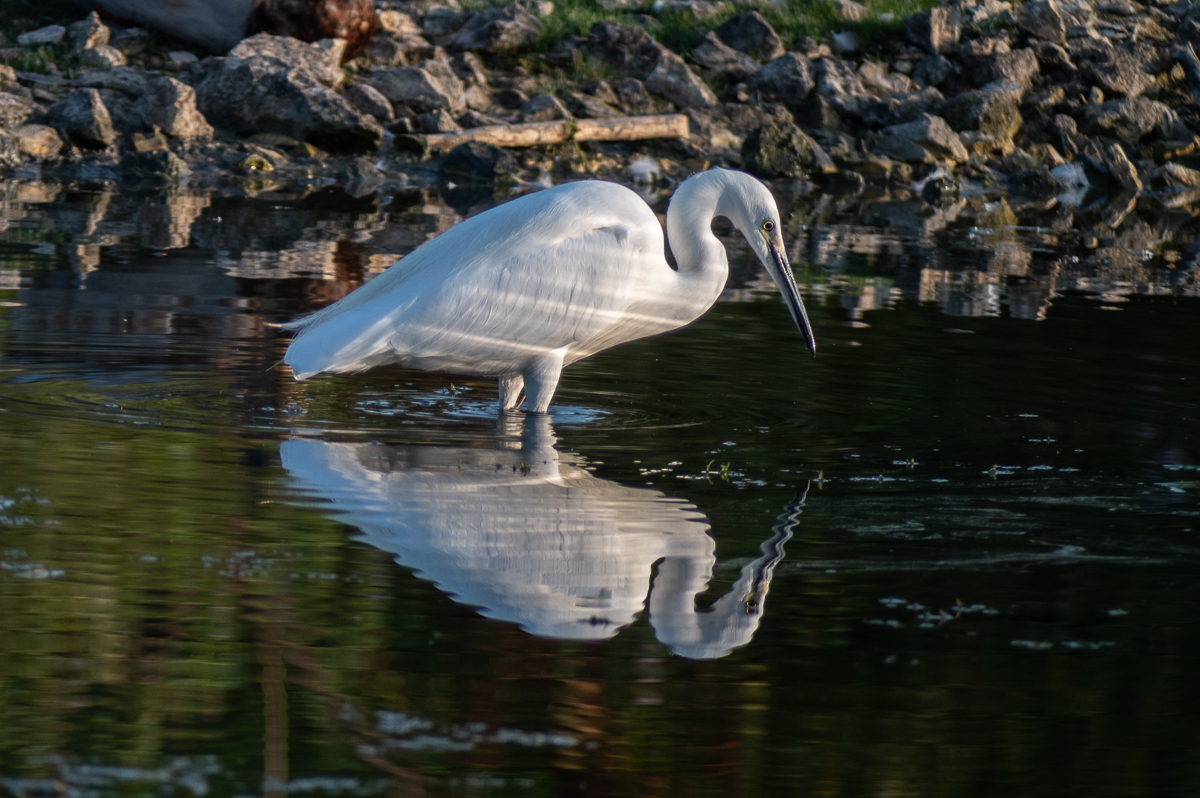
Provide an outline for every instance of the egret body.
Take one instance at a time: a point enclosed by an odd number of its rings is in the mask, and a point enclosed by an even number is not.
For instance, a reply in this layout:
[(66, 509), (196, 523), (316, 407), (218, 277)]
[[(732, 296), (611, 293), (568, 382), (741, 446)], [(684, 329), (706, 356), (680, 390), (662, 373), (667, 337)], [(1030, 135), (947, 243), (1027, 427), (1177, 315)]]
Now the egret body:
[(680, 185), (667, 210), (667, 230), (678, 269), (667, 264), (662, 227), (648, 205), (632, 191), (612, 182), (590, 181), (570, 183), (522, 197), (468, 219), (410, 253), (385, 272), (340, 301), (283, 327), (298, 331), (284, 358), (298, 380), (320, 373), (352, 373), (387, 364), (499, 379), (501, 408), (515, 409), (524, 390), (528, 410), (546, 412), (565, 366), (619, 344), (676, 329), (698, 319), (718, 298), (728, 278), (727, 253), (710, 228), (714, 217), (725, 217), (741, 232), (776, 283), (811, 352), (816, 352), (810, 324), (785, 254), (778, 209), (770, 191), (758, 180), (742, 172), (714, 169), (693, 176)]

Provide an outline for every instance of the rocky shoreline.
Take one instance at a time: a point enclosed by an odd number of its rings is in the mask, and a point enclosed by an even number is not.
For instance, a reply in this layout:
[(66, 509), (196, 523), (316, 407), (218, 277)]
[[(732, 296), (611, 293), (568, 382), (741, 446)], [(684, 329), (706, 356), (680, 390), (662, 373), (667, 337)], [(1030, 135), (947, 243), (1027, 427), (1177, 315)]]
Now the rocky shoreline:
[[(345, 42), (335, 39), (311, 44), (267, 33), (248, 38), (222, 57), (159, 43), (145, 30), (106, 24), (96, 15), (27, 31), (0, 48), (0, 58), (11, 62), (50, 52), (63, 55), (63, 66), (47, 57), (40, 72), (0, 65), (0, 161), (10, 177), (87, 177), (139, 184), (227, 187), (250, 193), (284, 182), (338, 183), (357, 196), (390, 181), (428, 178), (506, 185), (592, 176), (658, 180), (713, 165), (741, 168), (765, 178), (813, 183), (848, 192), (879, 181), (911, 192), (935, 208), (971, 196), (1002, 195), (1024, 204), (1093, 208), (1103, 224), (1115, 228), (1141, 201), (1162, 209), (1183, 209), (1200, 200), (1200, 171), (1191, 164), (1200, 143), (1200, 67), (1192, 43), (1200, 40), (1200, 5), (1140, 3), (1135, 0), (1032, 0), (1016, 7), (998, 0), (968, 0), (921, 11), (895, 23), (899, 35), (867, 53), (849, 29), (787, 44), (759, 11), (699, 0), (656, 3), (539, 48), (551, 1), (535, 0), (469, 12), (445, 5), (379, 2), (377, 30), (363, 53), (343, 64)], [(601, 142), (571, 140), (545, 146), (510, 149), (470, 139), (445, 153), (430, 147), (431, 137), (498, 126), (553, 122), (598, 119), (686, 114), (688, 137)], [(655, 14), (694, 16), (701, 43), (678, 53), (654, 39)], [(849, 26), (864, 7), (844, 0), (836, 7)]]

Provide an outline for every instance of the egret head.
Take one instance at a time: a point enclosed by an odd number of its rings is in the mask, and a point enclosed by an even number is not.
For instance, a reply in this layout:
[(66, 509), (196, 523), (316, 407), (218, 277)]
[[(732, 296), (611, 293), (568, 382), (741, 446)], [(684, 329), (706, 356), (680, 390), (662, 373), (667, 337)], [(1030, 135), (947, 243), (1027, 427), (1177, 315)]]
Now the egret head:
[(815, 355), (815, 343), (810, 322), (787, 258), (780, 215), (774, 197), (764, 184), (748, 174), (730, 170), (716, 169), (716, 178), (722, 186), (717, 202), (716, 215), (725, 217), (741, 232), (778, 287), (783, 298), (810, 351)]

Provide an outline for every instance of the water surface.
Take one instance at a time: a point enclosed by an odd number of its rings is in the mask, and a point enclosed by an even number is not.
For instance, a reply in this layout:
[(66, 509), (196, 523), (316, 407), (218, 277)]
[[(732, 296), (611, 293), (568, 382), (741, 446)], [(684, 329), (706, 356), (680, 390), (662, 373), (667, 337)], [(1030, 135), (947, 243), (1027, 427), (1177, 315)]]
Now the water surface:
[[(837, 197), (776, 185), (821, 353), (813, 360), (744, 243), (729, 235), (733, 272), (724, 300), (689, 329), (616, 349), (568, 369), (549, 418), (498, 417), (493, 383), (396, 369), (297, 383), (275, 366), (287, 342), (270, 324), (336, 299), (481, 205), (436, 185), (397, 187), (356, 200), (331, 187), (244, 195), (136, 194), (101, 183), (51, 184), (27, 180), (0, 183), (0, 795), (127, 795), (1194, 795), (1200, 788), (1197, 608), (1200, 516), (1200, 309), (1194, 271), (1197, 225), (1185, 212), (1139, 206), (1111, 230), (1098, 211), (1024, 208), (983, 196), (934, 210), (902, 192)], [(669, 192), (648, 192), (661, 213)]]

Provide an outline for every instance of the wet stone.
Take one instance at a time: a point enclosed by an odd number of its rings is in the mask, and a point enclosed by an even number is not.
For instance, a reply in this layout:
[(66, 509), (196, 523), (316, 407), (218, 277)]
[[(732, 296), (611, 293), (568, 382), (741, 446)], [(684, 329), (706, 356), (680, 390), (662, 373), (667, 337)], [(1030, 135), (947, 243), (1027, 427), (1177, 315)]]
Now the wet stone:
[(442, 161), (441, 168), (443, 173), (460, 179), (490, 181), (511, 179), (519, 172), (519, 166), (512, 154), (497, 146), (478, 142), (467, 142), (452, 148)]
[(160, 185), (177, 185), (186, 183), (192, 172), (186, 163), (168, 149), (160, 149), (144, 152), (128, 152), (121, 159), (122, 177), (127, 182), (139, 182)]

